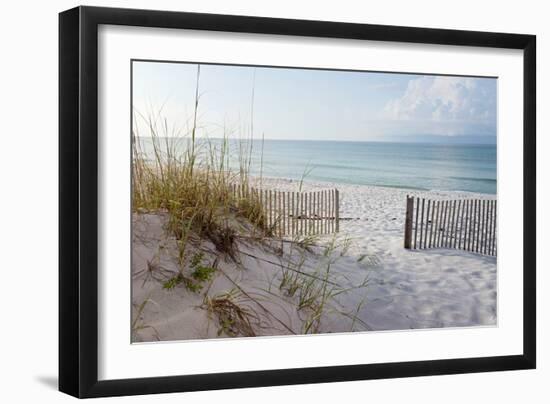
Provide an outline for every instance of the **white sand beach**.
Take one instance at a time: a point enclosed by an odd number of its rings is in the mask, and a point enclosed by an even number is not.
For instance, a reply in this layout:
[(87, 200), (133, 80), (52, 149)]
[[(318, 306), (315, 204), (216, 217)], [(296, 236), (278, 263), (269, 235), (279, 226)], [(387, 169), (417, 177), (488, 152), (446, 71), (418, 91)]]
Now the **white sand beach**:
[[(217, 268), (211, 280), (204, 282), (200, 291), (192, 292), (182, 286), (167, 290), (162, 283), (178, 270), (176, 240), (162, 228), (167, 217), (161, 213), (134, 213), (133, 220), (132, 293), (134, 341), (176, 340), (255, 335), (290, 335), (310, 332), (327, 333), (496, 325), (497, 301), (497, 258), (453, 249), (405, 250), (403, 244), (406, 194), (437, 199), (479, 198), (494, 199), (493, 195), (451, 192), (425, 192), (369, 186), (306, 182), (302, 186), (305, 191), (337, 187), (340, 192), (340, 231), (337, 236), (325, 235), (306, 248), (296, 247), (295, 243), (273, 239), (260, 244), (247, 241), (245, 237), (237, 239), (238, 257), (234, 260), (216, 256), (212, 243), (204, 242), (201, 246), (205, 261)], [(312, 288), (330, 297), (314, 306), (299, 307), (306, 279), (313, 279)], [(214, 303), (234, 302), (240, 309), (232, 312), (235, 317), (245, 316), (240, 328), (224, 323), (223, 312), (214, 310)], [(279, 179), (262, 179), (262, 188), (298, 191), (298, 182)], [(301, 282), (302, 290), (289, 292), (288, 285), (281, 287), (283, 277), (293, 275)], [(335, 242), (339, 246), (327, 254), (327, 246)]]

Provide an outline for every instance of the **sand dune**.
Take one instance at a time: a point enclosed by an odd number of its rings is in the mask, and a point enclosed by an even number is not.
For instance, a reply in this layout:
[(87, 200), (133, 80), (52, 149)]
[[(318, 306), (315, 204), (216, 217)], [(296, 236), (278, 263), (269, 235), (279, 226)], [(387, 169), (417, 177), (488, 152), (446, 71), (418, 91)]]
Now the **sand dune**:
[[(340, 215), (343, 219), (336, 241), (342, 245), (349, 239), (349, 248), (337, 248), (325, 257), (326, 245), (332, 242), (333, 236), (324, 236), (307, 250), (296, 247), (292, 243), (268, 240), (260, 245), (242, 240), (238, 240), (239, 263), (225, 258), (216, 262), (218, 270), (197, 294), (179, 286), (171, 290), (162, 289), (162, 279), (178, 271), (178, 265), (175, 259), (175, 240), (163, 230), (163, 214), (134, 214), (134, 227), (132, 275), (134, 341), (173, 340), (224, 337), (232, 334), (231, 327), (222, 327), (218, 313), (209, 310), (208, 297), (225, 296), (231, 291), (234, 300), (248, 313), (253, 335), (280, 335), (313, 332), (307, 326), (312, 320), (312, 309), (298, 308), (298, 294), (290, 295), (280, 288), (283, 269), (300, 259), (300, 277), (324, 279), (334, 293), (325, 304), (315, 332), (342, 332), (495, 325), (497, 308), (497, 281), (496, 258), (450, 249), (439, 249), (412, 251), (403, 249), (403, 232), (406, 194), (443, 199), (454, 199), (466, 197), (490, 198), (486, 195), (451, 192), (424, 192), (378, 187), (307, 182), (303, 184), (305, 190), (338, 187), (341, 196)], [(297, 191), (297, 181), (263, 178), (261, 187)], [(213, 247), (204, 242), (205, 260), (211, 262), (215, 255)], [(324, 278), (328, 262), (331, 273)]]

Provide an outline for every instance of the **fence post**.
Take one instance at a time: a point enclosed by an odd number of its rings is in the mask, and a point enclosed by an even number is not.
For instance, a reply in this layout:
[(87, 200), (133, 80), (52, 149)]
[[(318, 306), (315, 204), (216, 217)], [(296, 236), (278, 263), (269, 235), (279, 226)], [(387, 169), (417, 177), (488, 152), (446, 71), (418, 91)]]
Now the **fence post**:
[(411, 249), (412, 228), (414, 199), (414, 198), (407, 196), (406, 203), (406, 212), (405, 227), (404, 248)]
[(335, 212), (335, 222), (336, 232), (339, 232), (339, 221), (340, 217), (339, 212), (339, 190), (337, 189), (335, 189), (335, 208), (334, 206)]

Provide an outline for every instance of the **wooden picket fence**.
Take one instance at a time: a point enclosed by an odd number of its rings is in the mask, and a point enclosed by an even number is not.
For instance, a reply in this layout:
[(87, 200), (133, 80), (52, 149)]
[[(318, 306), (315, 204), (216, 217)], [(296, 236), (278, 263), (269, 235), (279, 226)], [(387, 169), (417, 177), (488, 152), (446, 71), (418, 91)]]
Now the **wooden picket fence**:
[(274, 234), (281, 237), (299, 235), (319, 235), (339, 232), (340, 217), (339, 212), (339, 189), (332, 189), (304, 192), (282, 191), (267, 189), (262, 189), (233, 183), (232, 188), (235, 198), (250, 197), (259, 201), (264, 210), (264, 215), (267, 221), (267, 226), (273, 230)]
[(492, 256), (497, 256), (497, 201), (482, 199), (438, 200), (411, 197), (407, 195), (404, 245), (406, 249), (454, 248)]

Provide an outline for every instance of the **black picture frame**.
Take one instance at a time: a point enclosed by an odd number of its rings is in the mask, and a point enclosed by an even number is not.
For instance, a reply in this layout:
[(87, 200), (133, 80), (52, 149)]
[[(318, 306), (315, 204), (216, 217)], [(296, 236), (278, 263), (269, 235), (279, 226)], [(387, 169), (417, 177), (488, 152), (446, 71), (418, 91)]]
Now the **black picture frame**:
[[(536, 365), (536, 105), (536, 36), (528, 35), (404, 27), (287, 19), (93, 7), (78, 7), (59, 14), (59, 304), (59, 390), (77, 397), (96, 397), (314, 383), (525, 369), (533, 369)], [(521, 355), (423, 361), (289, 369), (98, 381), (98, 74), (98, 28), (100, 24), (316, 37), (515, 49), (523, 50), (524, 69), (523, 84), (523, 140), (524, 144), (523, 167), (524, 172), (523, 209), (523, 351)]]

